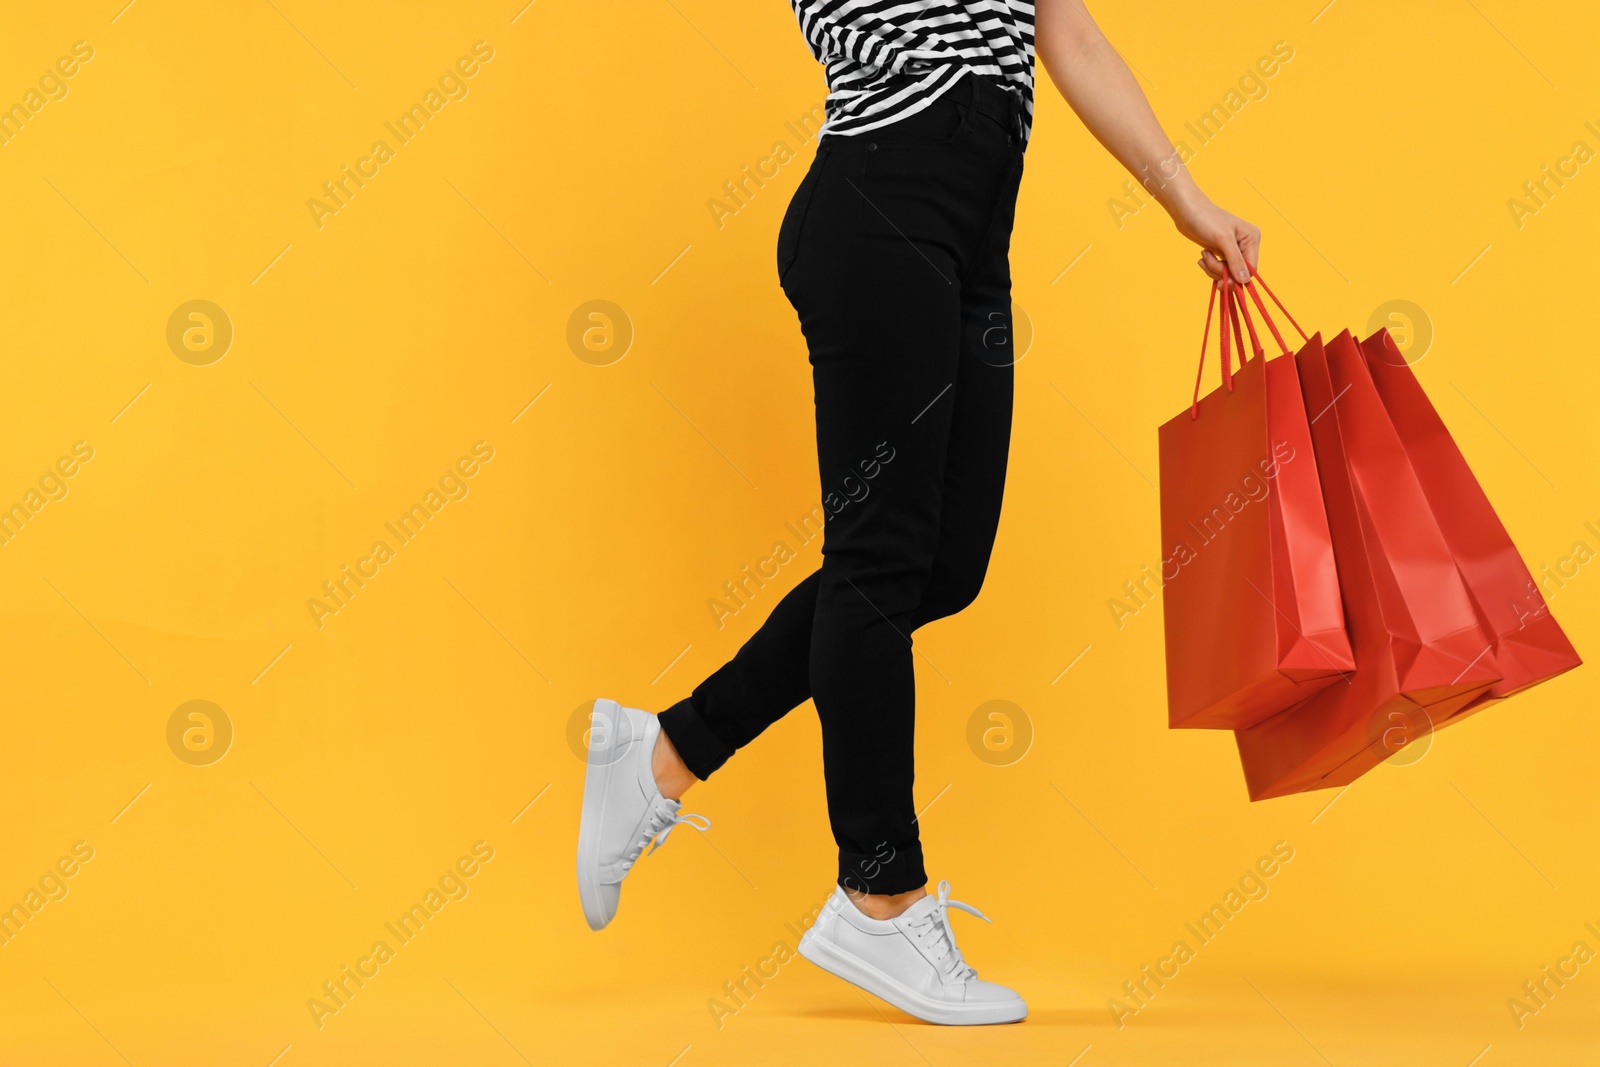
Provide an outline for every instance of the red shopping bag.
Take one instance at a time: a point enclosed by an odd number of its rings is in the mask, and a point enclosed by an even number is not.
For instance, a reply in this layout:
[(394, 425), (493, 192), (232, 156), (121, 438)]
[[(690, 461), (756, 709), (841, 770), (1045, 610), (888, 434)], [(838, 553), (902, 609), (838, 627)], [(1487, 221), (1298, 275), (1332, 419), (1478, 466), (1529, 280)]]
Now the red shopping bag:
[(1444, 534), (1504, 677), (1455, 716), (1459, 718), (1578, 666), (1582, 661), (1556, 622), (1506, 530), (1439, 415), (1386, 330), (1380, 330), (1360, 344), (1367, 367)]
[(1485, 633), (1439, 524), (1353, 338), (1346, 330), (1324, 347), (1317, 334), (1296, 356), (1313, 438), (1356, 669), (1332, 686), (1271, 718), (1235, 733), (1252, 800), (1347, 784), (1392, 754), (1394, 726), (1440, 725), (1502, 680), (1491, 637)]
[[(1222, 386), (1200, 399), (1198, 374), (1192, 407), (1159, 428), (1165, 646), (1170, 727), (1237, 728), (1252, 725), (1313, 693), (1353, 668), (1309, 428), (1292, 358), (1266, 360), (1247, 317), (1256, 358), (1246, 361), (1236, 308), (1237, 288), (1230, 280), (1220, 287)], [(1204, 334), (1208, 337), (1219, 288), (1213, 285)], [(1236, 374), (1231, 367), (1230, 330), (1241, 360)], [(1200, 369), (1203, 376), (1206, 341), (1203, 336)]]

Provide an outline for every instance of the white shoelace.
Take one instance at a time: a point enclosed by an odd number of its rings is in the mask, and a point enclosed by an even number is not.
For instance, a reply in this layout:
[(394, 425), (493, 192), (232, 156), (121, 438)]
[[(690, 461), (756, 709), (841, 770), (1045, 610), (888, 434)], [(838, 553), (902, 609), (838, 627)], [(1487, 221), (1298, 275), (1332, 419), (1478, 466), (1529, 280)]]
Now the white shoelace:
[(651, 812), (638, 838), (627, 854), (622, 864), (623, 870), (629, 870), (644, 852), (645, 845), (650, 844), (650, 853), (661, 846), (676, 826), (685, 823), (702, 833), (711, 828), (711, 821), (703, 815), (691, 813), (674, 813), (664, 804), (651, 807)]
[(964, 980), (976, 977), (976, 971), (966, 963), (956, 944), (954, 932), (949, 922), (948, 908), (956, 908), (989, 922), (993, 922), (977, 909), (965, 903), (949, 899), (950, 887), (948, 881), (940, 881), (937, 892), (935, 907), (923, 915), (907, 922), (907, 926), (918, 931), (917, 938), (930, 937), (934, 939), (931, 951), (937, 965), (949, 979)]

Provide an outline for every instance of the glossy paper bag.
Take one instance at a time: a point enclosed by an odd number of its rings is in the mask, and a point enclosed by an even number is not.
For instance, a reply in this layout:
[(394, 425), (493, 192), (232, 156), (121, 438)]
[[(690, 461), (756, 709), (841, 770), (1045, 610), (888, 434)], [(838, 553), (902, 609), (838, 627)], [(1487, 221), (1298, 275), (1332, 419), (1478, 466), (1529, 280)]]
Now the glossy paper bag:
[(1578, 666), (1582, 661), (1556, 621), (1505, 528), (1443, 422), (1386, 329), (1379, 331), (1360, 344), (1367, 367), (1436, 517), (1499, 663), (1504, 678), (1457, 714), (1458, 718)]
[(1308, 700), (1235, 734), (1251, 798), (1257, 799), (1346, 784), (1390, 756), (1395, 723), (1440, 725), (1502, 680), (1501, 670), (1432, 508), (1353, 338), (1345, 331), (1324, 347), (1316, 336), (1295, 356), (1311, 426), (1356, 669)]
[[(1220, 292), (1222, 385), (1202, 399), (1197, 396), (1191, 407), (1159, 429), (1164, 605), (1169, 723), (1171, 727), (1234, 728), (1249, 726), (1305, 698), (1353, 668), (1309, 429), (1292, 358), (1265, 359), (1245, 311), (1257, 357), (1246, 361), (1239, 324), (1237, 288), (1230, 283), (1214, 289), (1206, 333)], [(1242, 363), (1236, 373), (1231, 368), (1231, 352), (1236, 346)]]

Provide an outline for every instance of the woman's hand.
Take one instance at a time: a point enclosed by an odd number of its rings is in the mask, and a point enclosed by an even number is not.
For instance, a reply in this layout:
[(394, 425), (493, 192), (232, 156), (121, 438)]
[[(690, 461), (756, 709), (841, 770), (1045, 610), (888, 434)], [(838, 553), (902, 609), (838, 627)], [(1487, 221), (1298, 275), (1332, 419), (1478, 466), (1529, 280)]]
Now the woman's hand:
[(1181, 234), (1203, 248), (1198, 266), (1214, 280), (1220, 281), (1228, 272), (1240, 283), (1248, 282), (1258, 262), (1261, 235), (1258, 227), (1222, 209), (1195, 191), (1196, 196), (1193, 204), (1175, 205), (1169, 208), (1175, 225)]

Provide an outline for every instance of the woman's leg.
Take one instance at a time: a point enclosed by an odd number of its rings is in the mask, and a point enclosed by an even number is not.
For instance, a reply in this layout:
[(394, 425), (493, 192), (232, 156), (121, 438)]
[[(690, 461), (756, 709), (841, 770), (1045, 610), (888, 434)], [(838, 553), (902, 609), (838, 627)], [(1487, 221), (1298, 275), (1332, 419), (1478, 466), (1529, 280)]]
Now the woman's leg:
[(816, 200), (786, 289), (801, 318), (814, 370), (819, 462), (824, 498), (863, 481), (870, 492), (827, 516), (811, 643), (811, 692), (821, 721), (830, 818), (839, 848), (839, 884), (853, 892), (888, 897), (919, 893), (926, 879), (913, 799), (915, 707), (913, 632), (920, 624), (957, 610), (975, 596), (989, 559), (1004, 480), (1011, 416), (1009, 273), (1005, 263), (1020, 161), (1009, 153), (1005, 128), (961, 105), (835, 147), (831, 174), (847, 192), (818, 220)]
[(809, 667), (811, 631), (819, 574), (815, 571), (781, 599), (761, 627), (746, 641), (734, 658), (703, 681), (689, 696), (660, 714), (661, 738), (657, 744), (656, 773), (665, 796), (687, 789), (694, 779), (704, 780), (735, 752), (788, 712), (810, 697)]
[(849, 263), (830, 263), (830, 272), (808, 272), (790, 289), (806, 330), (814, 372), (819, 468), (825, 493), (873, 473), (868, 494), (827, 516), (810, 647), (810, 689), (821, 721), (829, 815), (839, 852), (838, 882), (854, 892), (887, 895), (918, 891), (927, 882), (913, 803), (915, 683), (911, 633), (937, 557), (943, 480), (959, 362), (960, 301), (954, 261), (933, 247), (930, 262), (886, 225), (858, 237), (867, 254)]
[[(986, 248), (961, 283), (961, 346), (955, 383), (948, 395), (952, 410), (941, 492), (937, 547), (927, 584), (907, 632), (963, 610), (978, 595), (987, 569), (1001, 509), (1010, 438), (1014, 371), (1008, 252), (1011, 218), (1009, 206), (997, 221)], [(676, 800), (697, 780), (702, 780), (767, 727), (812, 696), (809, 676), (812, 628), (821, 571), (814, 571), (779, 601), (766, 621), (729, 662), (703, 681), (688, 698), (664, 712), (655, 761), (656, 776), (664, 794)], [(856, 484), (870, 493), (875, 479), (858, 478)], [(840, 494), (830, 502), (836, 506), (851, 498)]]
[[(911, 632), (923, 623), (958, 611), (976, 595), (986, 568), (997, 522), (1009, 440), (1012, 380), (1007, 252), (1018, 172), (1003, 155), (945, 151), (929, 143), (958, 126), (954, 108), (881, 136), (828, 141), (791, 205), (780, 238), (780, 270), (810, 347), (816, 393), (819, 469), (827, 521), (823, 567), (790, 592), (736, 657), (661, 717), (668, 757), (661, 762), (703, 778), (784, 713), (813, 696), (822, 722), (830, 814), (840, 851), (839, 883), (857, 891), (889, 896), (919, 891), (925, 880), (912, 803), (914, 708)], [(1006, 143), (985, 127), (986, 146)], [(962, 114), (960, 123), (990, 120)]]
[[(962, 343), (955, 384), (947, 398), (953, 408), (941, 492), (937, 547), (927, 584), (906, 632), (961, 611), (977, 596), (984, 580), (999, 519), (1008, 459), (1013, 393), (1010, 280), (1003, 239), (997, 253), (984, 257), (962, 286)], [(817, 590), (823, 574), (816, 570), (782, 598), (759, 630), (746, 641), (734, 658), (702, 682), (690, 696), (663, 713), (653, 768), (663, 794), (677, 800), (696, 781), (704, 779), (774, 722), (811, 697), (810, 651)], [(1002, 237), (1009, 239), (1010, 217), (1005, 218)], [(857, 479), (871, 493), (871, 481)]]
[(1016, 186), (1021, 176), (1020, 164), (996, 208), (988, 233), (961, 279), (961, 350), (943, 481), (938, 548), (930, 578), (913, 624), (919, 626), (960, 612), (977, 597), (986, 574), (998, 526), (1007, 471), (1013, 408), (1015, 349), (1012, 318), (1009, 249), (1014, 218)]

